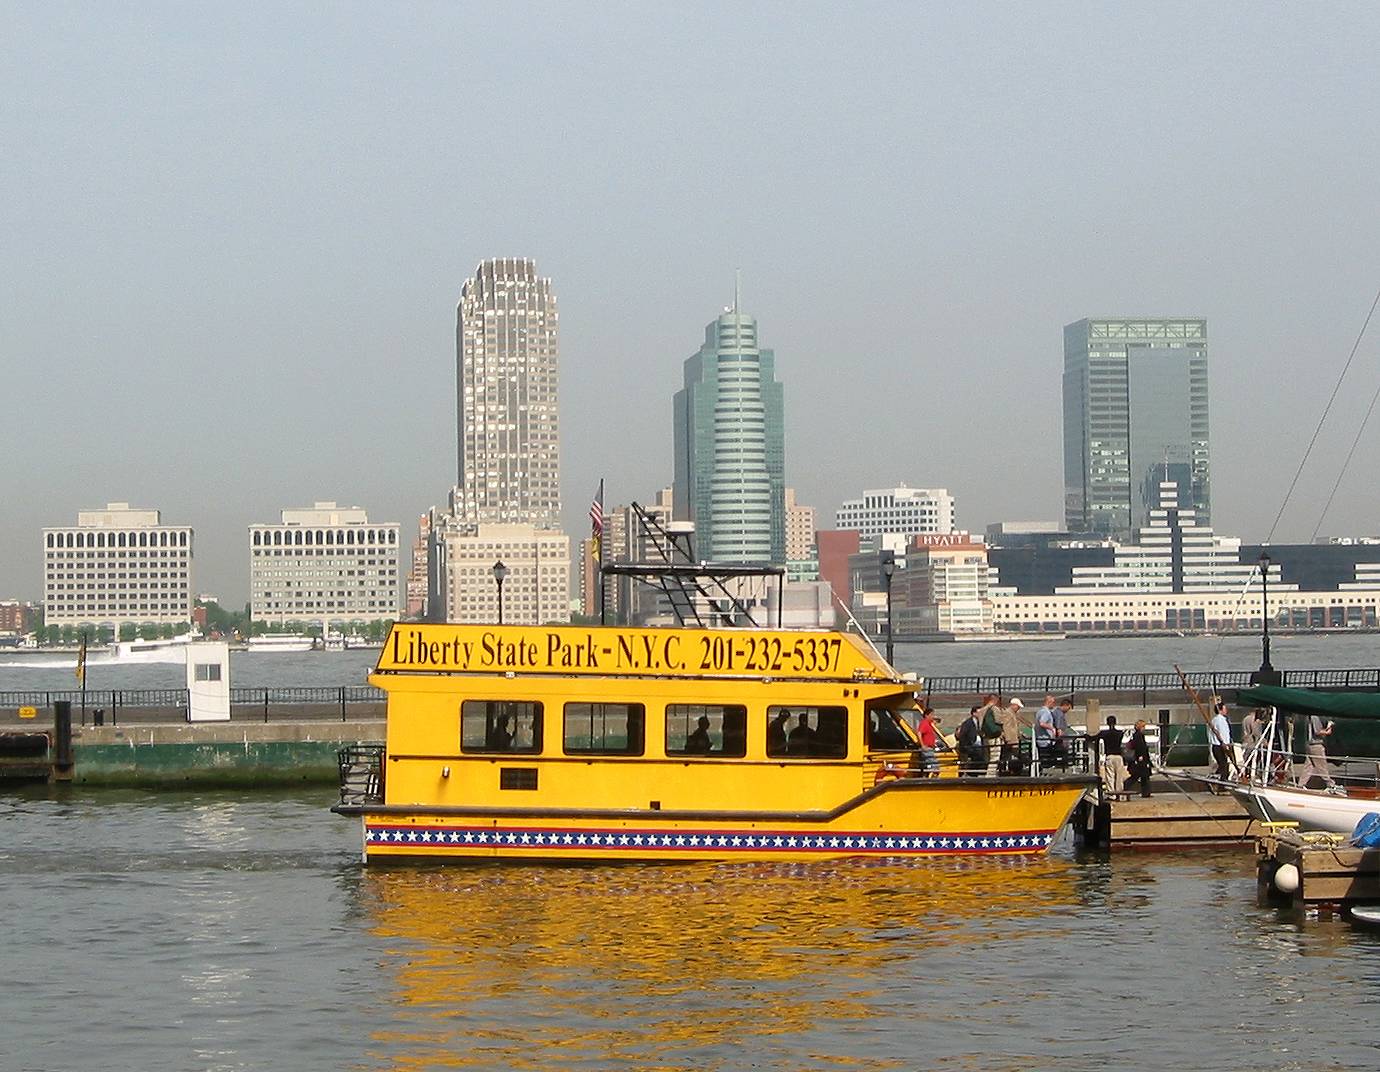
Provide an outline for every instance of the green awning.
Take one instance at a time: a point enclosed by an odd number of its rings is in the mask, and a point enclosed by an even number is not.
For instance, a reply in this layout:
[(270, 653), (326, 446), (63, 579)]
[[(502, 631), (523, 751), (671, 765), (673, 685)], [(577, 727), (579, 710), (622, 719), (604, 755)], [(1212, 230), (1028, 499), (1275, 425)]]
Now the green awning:
[(1371, 719), (1380, 720), (1380, 693), (1344, 692), (1332, 692), (1265, 686), (1241, 689), (1237, 695), (1237, 705), (1252, 706), (1274, 706), (1288, 712), (1332, 718)]

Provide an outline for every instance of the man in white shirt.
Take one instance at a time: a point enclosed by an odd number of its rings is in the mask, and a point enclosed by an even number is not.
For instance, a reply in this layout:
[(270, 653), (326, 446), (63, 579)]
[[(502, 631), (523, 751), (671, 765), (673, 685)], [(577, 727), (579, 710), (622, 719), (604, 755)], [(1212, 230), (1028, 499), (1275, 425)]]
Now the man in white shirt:
[(1216, 777), (1223, 781), (1229, 780), (1232, 757), (1231, 728), (1226, 715), (1226, 704), (1219, 699), (1214, 698), (1214, 712), (1209, 725), (1209, 733), (1212, 755), (1216, 763)]

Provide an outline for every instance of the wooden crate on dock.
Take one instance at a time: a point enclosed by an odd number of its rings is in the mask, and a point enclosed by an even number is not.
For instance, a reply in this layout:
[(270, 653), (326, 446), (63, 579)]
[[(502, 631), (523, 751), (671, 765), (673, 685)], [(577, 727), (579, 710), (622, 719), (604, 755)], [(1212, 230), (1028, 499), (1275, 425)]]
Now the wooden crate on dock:
[[(1323, 904), (1380, 903), (1380, 849), (1364, 849), (1345, 844), (1342, 838), (1303, 834), (1286, 829), (1264, 834), (1258, 841), (1259, 868), (1262, 892), (1269, 891), (1273, 897), (1291, 901), (1295, 907)], [(1297, 869), (1297, 889), (1281, 891), (1274, 880), (1279, 869), (1290, 865)]]

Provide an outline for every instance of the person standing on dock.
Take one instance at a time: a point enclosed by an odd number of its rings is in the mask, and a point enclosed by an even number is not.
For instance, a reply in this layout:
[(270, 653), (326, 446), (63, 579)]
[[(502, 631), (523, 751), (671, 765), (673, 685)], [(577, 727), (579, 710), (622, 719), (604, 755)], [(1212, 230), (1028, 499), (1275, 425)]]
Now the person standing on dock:
[(1142, 719), (1136, 721), (1131, 741), (1131, 750), (1130, 775), (1125, 782), (1125, 788), (1129, 789), (1132, 784), (1139, 781), (1141, 790), (1140, 795), (1144, 798), (1151, 797), (1150, 779), (1152, 767), (1148, 744), (1145, 738), (1146, 721)]
[(1313, 775), (1319, 776), (1324, 782), (1327, 789), (1332, 789), (1335, 785), (1329, 770), (1325, 745), (1325, 740), (1333, 734), (1335, 724), (1330, 720), (1325, 720), (1316, 715), (1311, 715), (1307, 723), (1308, 739), (1306, 749), (1306, 762), (1298, 783), (1307, 788)]
[(1128, 775), (1128, 771), (1122, 751), (1124, 732), (1118, 728), (1115, 715), (1108, 715), (1105, 728), (1097, 734), (1101, 755), (1099, 770), (1106, 791), (1113, 796), (1120, 796), (1124, 791)]

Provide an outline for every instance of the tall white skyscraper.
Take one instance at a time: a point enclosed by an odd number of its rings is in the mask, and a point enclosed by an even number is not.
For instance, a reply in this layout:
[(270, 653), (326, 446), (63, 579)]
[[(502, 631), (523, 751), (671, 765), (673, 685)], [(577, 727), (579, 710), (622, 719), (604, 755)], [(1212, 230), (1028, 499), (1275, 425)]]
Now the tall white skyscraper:
[[(477, 624), (498, 620), (517, 625), (568, 620), (570, 543), (560, 528), (558, 385), (558, 312), (550, 280), (539, 275), (532, 259), (500, 258), (481, 262), (463, 286), (457, 312), (457, 482), (447, 511), (433, 511), (429, 528), (428, 617)], [(495, 566), (502, 564), (505, 581), (501, 603)]]
[(463, 286), (457, 312), (457, 370), (458, 478), (460, 519), (472, 523), (524, 523), (543, 529), (560, 528), (558, 393), (558, 312), (550, 280), (539, 276), (531, 259), (504, 258), (482, 261)]

